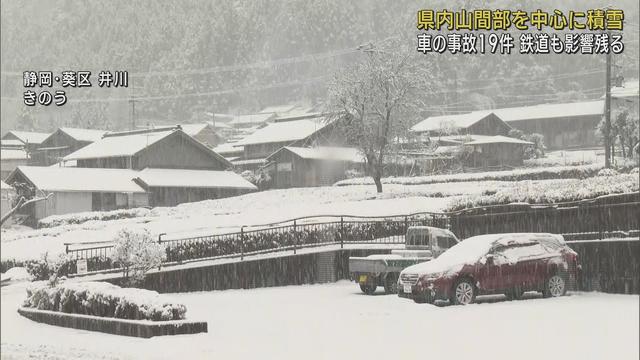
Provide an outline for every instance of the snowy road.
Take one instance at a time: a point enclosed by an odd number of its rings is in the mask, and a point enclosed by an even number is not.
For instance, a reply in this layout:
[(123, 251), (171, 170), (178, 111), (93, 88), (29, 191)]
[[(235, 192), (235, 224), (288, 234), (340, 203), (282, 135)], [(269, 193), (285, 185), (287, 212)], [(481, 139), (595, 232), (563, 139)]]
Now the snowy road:
[(582, 293), (558, 299), (532, 299), (509, 302), (500, 297), (485, 299), (483, 303), (466, 307), (419, 305), (407, 300), (388, 295), (364, 296), (353, 283), (341, 282), (336, 284), (179, 294), (171, 295), (187, 305), (189, 319), (206, 319), (209, 323), (209, 333), (147, 339), (131, 338), (56, 327), (36, 323), (19, 316), (15, 310), (24, 297), (24, 284), (1, 288), (2, 359), (20, 359), (29, 357), (55, 359), (122, 359), (133, 358), (152, 359), (255, 358), (304, 359), (372, 359), (391, 358), (400, 359), (423, 358), (461, 359), (480, 358), (505, 359), (638, 359), (639, 296), (635, 295), (615, 295), (595, 293)]

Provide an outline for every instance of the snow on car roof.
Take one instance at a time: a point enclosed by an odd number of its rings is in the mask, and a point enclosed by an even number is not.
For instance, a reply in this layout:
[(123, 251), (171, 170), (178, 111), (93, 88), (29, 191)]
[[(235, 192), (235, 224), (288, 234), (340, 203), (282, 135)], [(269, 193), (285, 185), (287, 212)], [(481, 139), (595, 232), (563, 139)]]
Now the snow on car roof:
[(257, 190), (256, 186), (246, 180), (241, 176), (231, 171), (193, 170), (175, 169), (146, 168), (138, 173), (137, 178), (142, 181), (145, 185), (152, 187), (179, 187), (202, 188), (231, 188)]
[(323, 128), (329, 123), (322, 118), (316, 119), (307, 119), (284, 122), (272, 123), (263, 128), (259, 129), (237, 142), (238, 145), (248, 145), (268, 143), (286, 142), (291, 141), (291, 142), (304, 139), (312, 135)]
[(26, 166), (19, 166), (9, 177), (10, 180), (16, 172), (20, 172), (36, 187), (41, 190), (47, 191), (80, 192), (129, 192), (142, 193), (146, 191), (134, 182), (132, 178), (136, 177), (137, 171), (125, 169), (86, 168), (66, 167), (48, 167)]
[(434, 260), (427, 262), (414, 265), (403, 270), (403, 273), (416, 273), (423, 274), (443, 272), (454, 272), (460, 270), (464, 265), (476, 263), (482, 256), (489, 252), (494, 245), (498, 243), (502, 245), (527, 244), (534, 240), (552, 242), (555, 240), (560, 244), (564, 244), (562, 237), (558, 235), (542, 233), (504, 233), (502, 234), (490, 234), (471, 237), (460, 242), (452, 247)]
[(432, 116), (425, 119), (412, 127), (411, 126), (411, 131), (415, 132), (436, 131), (442, 129), (443, 126), (449, 124), (458, 129), (463, 128), (461, 129), (467, 128), (490, 115), (493, 111), (489, 110), (484, 110), (482, 111), (476, 111), (468, 113), (452, 115)]

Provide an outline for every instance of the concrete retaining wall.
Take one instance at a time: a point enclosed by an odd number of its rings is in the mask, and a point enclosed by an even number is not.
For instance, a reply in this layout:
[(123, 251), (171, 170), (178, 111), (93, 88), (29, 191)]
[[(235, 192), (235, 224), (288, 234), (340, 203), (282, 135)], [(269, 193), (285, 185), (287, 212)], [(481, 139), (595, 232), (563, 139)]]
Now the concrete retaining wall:
[(92, 316), (88, 315), (64, 313), (60, 312), (21, 307), (17, 310), (19, 314), (34, 321), (64, 327), (86, 330), (101, 332), (118, 335), (146, 338), (156, 336), (186, 334), (191, 334), (207, 332), (207, 323), (182, 320), (156, 322), (144, 320), (132, 320)]

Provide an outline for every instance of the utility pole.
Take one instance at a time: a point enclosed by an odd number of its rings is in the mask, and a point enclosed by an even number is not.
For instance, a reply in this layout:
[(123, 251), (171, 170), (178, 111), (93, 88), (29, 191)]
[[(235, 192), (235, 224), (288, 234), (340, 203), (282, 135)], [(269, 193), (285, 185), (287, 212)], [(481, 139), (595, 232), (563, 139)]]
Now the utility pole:
[[(606, 68), (605, 91), (605, 107), (604, 111), (605, 121), (604, 133), (605, 155), (605, 168), (611, 168), (611, 160), (612, 156), (611, 151), (611, 141), (610, 137), (611, 125), (611, 67), (612, 69), (611, 60), (611, 53), (610, 51), (606, 53)], [(606, 34), (610, 36), (610, 32)]]

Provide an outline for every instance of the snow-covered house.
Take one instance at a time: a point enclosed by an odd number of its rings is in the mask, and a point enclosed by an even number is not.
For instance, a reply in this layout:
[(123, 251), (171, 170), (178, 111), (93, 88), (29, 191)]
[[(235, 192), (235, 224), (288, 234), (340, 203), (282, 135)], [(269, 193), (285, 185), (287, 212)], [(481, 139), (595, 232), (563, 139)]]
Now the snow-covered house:
[(331, 145), (332, 135), (331, 133), (334, 129), (334, 121), (325, 121), (325, 118), (314, 118), (283, 122), (272, 123), (258, 130), (252, 134), (235, 143), (236, 145), (244, 147), (244, 160), (266, 159), (266, 157), (285, 146), (291, 146), (302, 147), (314, 145)]
[(182, 130), (180, 126), (161, 128), (107, 134), (101, 139), (79, 150), (64, 157), (64, 161), (75, 160), (78, 167), (99, 168), (116, 168), (141, 170), (148, 167), (159, 168), (224, 170), (232, 166), (227, 160), (199, 141), (190, 136)]
[(35, 223), (39, 220), (48, 216), (90, 211), (102, 211), (145, 206), (149, 204), (147, 191), (132, 180), (138, 175), (136, 171), (128, 169), (109, 169), (91, 168), (19, 166), (9, 176), (5, 182), (26, 193), (22, 194), (29, 198), (34, 197), (46, 197), (51, 194), (47, 199), (21, 209), (20, 214), (31, 216), (30, 223)]
[(364, 156), (357, 148), (339, 147), (316, 147), (312, 148), (285, 146), (266, 158), (269, 164), (267, 169), (271, 175), (273, 187), (280, 188), (322, 186), (330, 185), (340, 180), (345, 179), (347, 170), (355, 170), (363, 172), (365, 160)]
[(6, 214), (10, 211), (12, 206), (12, 202), (15, 196), (15, 189), (3, 181), (0, 180), (0, 216), (4, 216)]
[(3, 143), (10, 140), (16, 140), (21, 142), (24, 146), (28, 153), (36, 149), (50, 134), (48, 133), (35, 132), (25, 131), (20, 131), (12, 130), (4, 134), (1, 139)]
[(58, 129), (44, 140), (40, 144), (31, 154), (31, 158), (30, 165), (43, 166), (48, 166), (59, 162), (63, 157), (96, 141), (100, 140), (107, 131), (105, 130), (86, 129), (63, 127)]
[(231, 171), (192, 170), (176, 169), (157, 169), (147, 168), (137, 173), (134, 180), (149, 193), (149, 202), (151, 206), (174, 206), (182, 203), (235, 196), (258, 190), (257, 187), (246, 180), (241, 176)]
[(475, 111), (470, 113), (451, 115), (431, 116), (413, 126), (410, 130), (415, 134), (431, 136), (458, 134), (467, 134), (486, 135), (490, 136), (497, 135), (507, 135), (512, 128), (504, 122), (502, 118), (498, 116), (492, 111)]
[(600, 140), (596, 135), (596, 127), (601, 120), (604, 112), (604, 100), (595, 101), (553, 104), (544, 104), (529, 106), (497, 109), (491, 110), (511, 126), (526, 133), (538, 133), (543, 135), (545, 144), (550, 149), (590, 148), (600, 145)]
[[(205, 122), (206, 123), (186, 124), (181, 124), (182, 131), (209, 147), (212, 148), (224, 141), (212, 124)], [(227, 126), (226, 124), (218, 124), (220, 125)]]
[(16, 167), (21, 166), (27, 165), (29, 161), (29, 156), (27, 152), (24, 148), (15, 148), (0, 148), (0, 179), (5, 180)]

